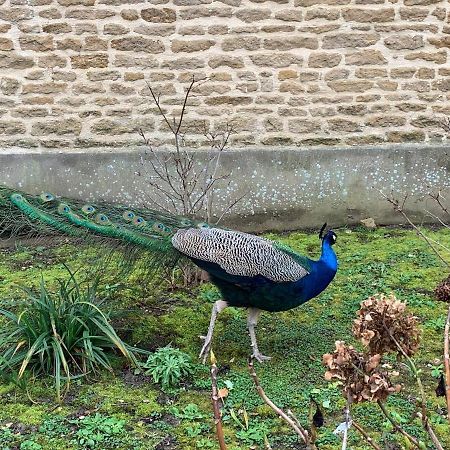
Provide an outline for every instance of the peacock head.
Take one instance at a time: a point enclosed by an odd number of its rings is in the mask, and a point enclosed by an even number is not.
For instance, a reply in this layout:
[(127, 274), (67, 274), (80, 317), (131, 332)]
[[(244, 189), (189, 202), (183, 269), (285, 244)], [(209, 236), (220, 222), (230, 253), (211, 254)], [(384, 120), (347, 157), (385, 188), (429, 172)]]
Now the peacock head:
[(337, 235), (331, 229), (326, 232), (325, 231), (327, 224), (326, 222), (322, 227), (319, 233), (319, 238), (324, 242), (326, 242), (330, 244), (330, 245), (334, 245), (336, 243), (337, 239)]

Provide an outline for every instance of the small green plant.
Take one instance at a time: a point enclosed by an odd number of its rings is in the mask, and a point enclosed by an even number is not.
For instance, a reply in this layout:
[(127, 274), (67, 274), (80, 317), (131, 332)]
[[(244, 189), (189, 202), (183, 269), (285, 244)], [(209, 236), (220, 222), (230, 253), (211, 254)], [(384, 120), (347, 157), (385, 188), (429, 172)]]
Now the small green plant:
[(0, 331), (0, 375), (9, 376), (17, 371), (17, 380), (23, 379), (26, 369), (35, 377), (42, 375), (54, 376), (57, 399), (61, 400), (61, 388), (63, 384), (68, 388), (71, 379), (95, 373), (102, 368), (112, 370), (109, 350), (117, 349), (130, 361), (137, 363), (132, 350), (120, 339), (109, 321), (107, 316), (100, 308), (102, 302), (97, 300), (95, 292), (96, 284), (83, 289), (69, 269), (69, 279), (59, 282), (59, 290), (51, 293), (42, 278), (39, 293), (24, 289), (27, 295), (26, 309), (17, 315), (8, 310), (0, 309), (0, 314), (5, 318)]
[(82, 449), (105, 448), (114, 448), (122, 442), (126, 435), (125, 420), (119, 420), (113, 417), (106, 417), (98, 413), (94, 414), (96, 415), (86, 417), (78, 421), (73, 421), (78, 424), (79, 428), (76, 434), (76, 442)]
[(156, 352), (149, 356), (147, 362), (143, 366), (146, 375), (152, 376), (154, 382), (160, 384), (164, 389), (171, 388), (178, 386), (181, 380), (189, 375), (193, 373), (193, 367), (190, 356), (178, 349), (169, 345), (158, 349)]
[(35, 442), (31, 440), (26, 440), (22, 442), (20, 446), (20, 450), (42, 450), (43, 447), (40, 444)]

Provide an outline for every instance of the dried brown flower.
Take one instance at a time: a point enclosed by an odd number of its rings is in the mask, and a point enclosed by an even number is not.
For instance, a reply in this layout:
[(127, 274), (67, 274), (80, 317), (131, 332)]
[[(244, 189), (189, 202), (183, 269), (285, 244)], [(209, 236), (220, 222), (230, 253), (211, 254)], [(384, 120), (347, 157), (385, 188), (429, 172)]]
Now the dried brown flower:
[(411, 314), (407, 312), (406, 303), (400, 301), (392, 294), (388, 296), (380, 293), (361, 302), (361, 307), (354, 322), (353, 329), (353, 333), (368, 349), (371, 355), (381, 354), (392, 351), (401, 353), (396, 343), (397, 342), (408, 356), (414, 355), (419, 345), (420, 335), (417, 318)]
[(327, 354), (323, 355), (323, 362), (328, 368), (325, 374), (325, 379), (329, 381), (334, 378), (342, 381), (344, 394), (349, 395), (352, 402), (359, 403), (366, 401), (384, 401), (390, 394), (400, 391), (401, 386), (392, 384), (389, 378), (389, 374), (381, 369), (380, 364), (381, 358), (381, 354), (370, 355), (356, 351), (352, 346), (348, 346), (342, 341), (335, 341), (336, 350), (331, 354)]
[(438, 300), (445, 302), (450, 303), (450, 275), (445, 279), (436, 287), (435, 291), (435, 295)]

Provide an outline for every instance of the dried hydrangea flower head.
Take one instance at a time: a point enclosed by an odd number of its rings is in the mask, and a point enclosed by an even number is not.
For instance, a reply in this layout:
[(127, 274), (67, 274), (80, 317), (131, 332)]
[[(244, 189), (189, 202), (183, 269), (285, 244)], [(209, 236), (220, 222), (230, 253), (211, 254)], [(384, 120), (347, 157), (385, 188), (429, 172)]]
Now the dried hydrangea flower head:
[(420, 332), (417, 318), (408, 312), (406, 308), (406, 303), (400, 301), (392, 293), (388, 296), (380, 293), (361, 302), (361, 307), (357, 313), (357, 319), (355, 319), (353, 327), (353, 334), (359, 339), (372, 355), (380, 354), (391, 352), (402, 353), (397, 346), (400, 345), (406, 355), (410, 356), (414, 354), (418, 347), (420, 339)]
[(445, 302), (450, 303), (450, 275), (445, 279), (436, 287), (435, 291), (435, 295), (438, 300)]
[[(371, 355), (365, 354), (357, 351), (351, 346), (347, 345), (342, 341), (335, 341), (336, 350), (332, 353), (323, 355), (323, 362), (328, 368), (325, 374), (325, 379), (329, 381), (334, 378), (342, 381), (344, 394), (349, 397), (353, 403), (359, 403), (367, 401), (384, 401), (391, 394), (400, 391), (401, 385), (392, 385), (388, 373), (380, 368), (381, 354)], [(393, 373), (390, 375), (395, 375), (398, 373)]]

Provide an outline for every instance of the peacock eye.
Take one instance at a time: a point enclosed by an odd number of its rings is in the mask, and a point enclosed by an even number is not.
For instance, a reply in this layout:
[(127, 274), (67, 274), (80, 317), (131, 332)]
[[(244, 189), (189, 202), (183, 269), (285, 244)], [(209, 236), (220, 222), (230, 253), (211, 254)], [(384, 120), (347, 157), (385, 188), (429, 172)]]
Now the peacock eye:
[(164, 229), (164, 226), (162, 224), (158, 224), (158, 228), (160, 229)]
[(122, 216), (126, 221), (132, 221), (135, 216), (135, 214), (131, 211), (125, 211)]
[(95, 208), (91, 205), (85, 205), (82, 207), (82, 211), (87, 214), (92, 214), (95, 210)]
[(20, 201), (24, 200), (23, 196), (21, 194), (15, 193), (13, 195), (12, 193), (11, 199), (16, 201)]
[(43, 193), (40, 195), (40, 199), (45, 202), (49, 202), (55, 199), (55, 197), (50, 193)]
[(58, 211), (61, 215), (62, 214), (70, 212), (70, 207), (66, 204), (60, 204), (58, 207)]

